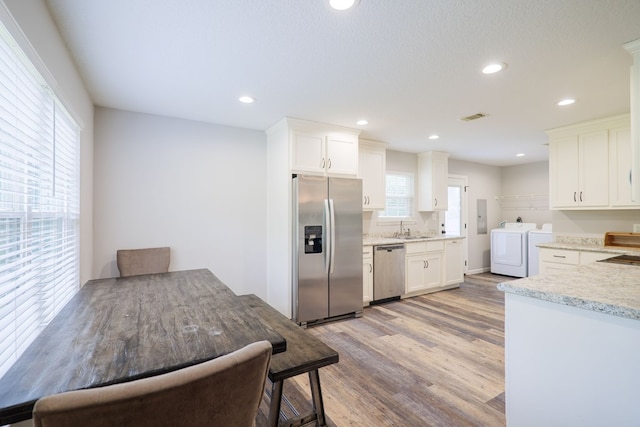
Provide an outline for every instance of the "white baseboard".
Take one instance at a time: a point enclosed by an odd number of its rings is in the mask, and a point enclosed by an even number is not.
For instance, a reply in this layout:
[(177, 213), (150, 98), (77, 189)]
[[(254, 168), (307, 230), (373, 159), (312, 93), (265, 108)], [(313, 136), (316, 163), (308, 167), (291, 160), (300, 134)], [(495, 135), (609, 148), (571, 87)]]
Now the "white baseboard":
[(486, 267), (488, 268), (484, 268), (473, 270), (469, 270), (464, 274), (469, 275), (478, 274), (483, 273), (490, 272), (490, 267)]

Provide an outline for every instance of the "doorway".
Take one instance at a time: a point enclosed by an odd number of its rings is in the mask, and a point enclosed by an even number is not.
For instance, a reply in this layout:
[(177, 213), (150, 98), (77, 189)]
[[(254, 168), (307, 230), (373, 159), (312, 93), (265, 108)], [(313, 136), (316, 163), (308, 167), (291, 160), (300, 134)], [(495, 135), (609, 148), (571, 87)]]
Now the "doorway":
[(444, 222), (446, 234), (464, 237), (462, 241), (463, 247), (463, 258), (464, 262), (463, 271), (466, 275), (468, 264), (468, 251), (467, 226), (468, 222), (467, 195), (467, 177), (459, 175), (448, 175), (448, 207), (446, 212)]

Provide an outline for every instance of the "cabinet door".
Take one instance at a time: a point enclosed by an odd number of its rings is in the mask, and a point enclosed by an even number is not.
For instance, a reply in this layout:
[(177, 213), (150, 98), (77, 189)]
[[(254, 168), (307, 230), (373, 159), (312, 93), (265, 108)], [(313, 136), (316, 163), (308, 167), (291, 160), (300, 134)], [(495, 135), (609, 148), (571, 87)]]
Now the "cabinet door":
[(450, 285), (460, 283), (464, 281), (462, 257), (462, 240), (449, 240), (445, 242), (445, 254), (444, 261), (446, 270), (445, 279), (445, 284)]
[(552, 263), (544, 261), (540, 261), (539, 270), (540, 274), (551, 274), (561, 272), (568, 269), (574, 268), (575, 266), (570, 264)]
[(385, 210), (386, 184), (385, 169), (386, 156), (384, 149), (379, 150), (361, 149), (359, 161), (359, 175), (362, 180), (363, 196), (363, 210)]
[(418, 154), (418, 211), (446, 211), (448, 208), (448, 154), (439, 152), (427, 152)]
[(373, 300), (373, 252), (371, 246), (367, 246), (363, 248), (363, 303), (367, 304)]
[(293, 132), (292, 141), (292, 153), (291, 166), (292, 172), (298, 172), (309, 173), (319, 175), (324, 175), (326, 168), (325, 147), (324, 136), (320, 134), (303, 133), (299, 132)]
[(640, 205), (640, 201), (632, 192), (633, 187), (632, 180), (634, 175), (632, 158), (633, 154), (631, 142), (630, 127), (625, 127), (610, 130), (609, 137), (610, 186), (609, 190), (611, 207), (634, 207)]
[(426, 262), (424, 280), (424, 288), (428, 289), (440, 287), (443, 285), (442, 253), (428, 253), (426, 257)]
[(448, 208), (448, 159), (445, 157), (438, 156), (433, 158), (433, 186), (434, 204), (433, 206), (434, 210), (441, 210), (446, 211)]
[(578, 205), (579, 171), (579, 163), (578, 140), (577, 136), (569, 136), (555, 139), (550, 142), (550, 203), (552, 208), (559, 208), (574, 207)]
[(327, 163), (326, 165), (327, 173), (331, 175), (338, 175), (357, 176), (358, 172), (358, 140), (357, 135), (352, 135), (346, 134), (342, 135), (338, 134), (331, 134), (326, 137), (326, 147)]
[(580, 166), (580, 178), (581, 184), (579, 189), (578, 202), (579, 206), (584, 207), (607, 207), (609, 204), (609, 160), (608, 131), (604, 130), (581, 135), (579, 136)]
[(406, 261), (405, 282), (406, 293), (409, 293), (422, 290), (425, 288), (425, 278), (426, 258), (423, 253), (416, 255), (410, 255), (406, 256)]
[(406, 256), (406, 293), (426, 290), (442, 286), (442, 253), (438, 252)]

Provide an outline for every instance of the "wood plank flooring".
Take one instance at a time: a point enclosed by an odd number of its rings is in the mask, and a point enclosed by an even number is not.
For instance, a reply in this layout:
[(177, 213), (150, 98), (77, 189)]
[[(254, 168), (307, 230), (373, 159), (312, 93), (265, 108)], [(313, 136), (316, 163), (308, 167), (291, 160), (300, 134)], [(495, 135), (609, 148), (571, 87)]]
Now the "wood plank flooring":
[[(322, 324), (308, 328), (309, 332), (340, 353), (340, 363), (320, 369), (320, 376), (328, 426), (505, 426), (504, 375), (504, 294), (496, 289), (497, 283), (514, 279), (489, 273), (466, 276), (460, 288), (369, 307), (361, 318)], [(284, 392), (294, 407), (305, 413), (310, 407), (310, 391), (306, 374), (285, 381)], [(265, 397), (256, 420), (257, 427), (265, 426), (269, 400)], [(283, 411), (290, 416), (295, 413), (286, 406)]]

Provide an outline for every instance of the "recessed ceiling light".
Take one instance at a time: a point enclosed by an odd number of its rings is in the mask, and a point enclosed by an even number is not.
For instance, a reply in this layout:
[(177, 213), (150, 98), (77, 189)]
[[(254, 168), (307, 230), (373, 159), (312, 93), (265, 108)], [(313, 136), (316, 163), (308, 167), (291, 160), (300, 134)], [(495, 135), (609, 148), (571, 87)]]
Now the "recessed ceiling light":
[(359, 0), (329, 0), (329, 3), (332, 8), (338, 10), (346, 10), (351, 8), (357, 5), (358, 1)]
[(488, 65), (483, 68), (482, 72), (485, 74), (492, 74), (500, 71), (506, 68), (508, 64), (504, 63), (494, 63)]
[(254, 102), (255, 102), (255, 98), (254, 98), (250, 96), (241, 96), (239, 99), (239, 101), (243, 103), (250, 104)]
[(435, 134), (433, 134), (429, 136), (428, 139), (433, 140), (439, 139), (439, 135)]
[(363, 119), (357, 121), (357, 125), (367, 125), (368, 123), (368, 121)]
[(565, 106), (570, 105), (574, 103), (575, 103), (575, 99), (568, 98), (562, 100), (557, 103), (558, 106)]
[(516, 154), (516, 157), (524, 157), (525, 155), (525, 153), (520, 153)]

